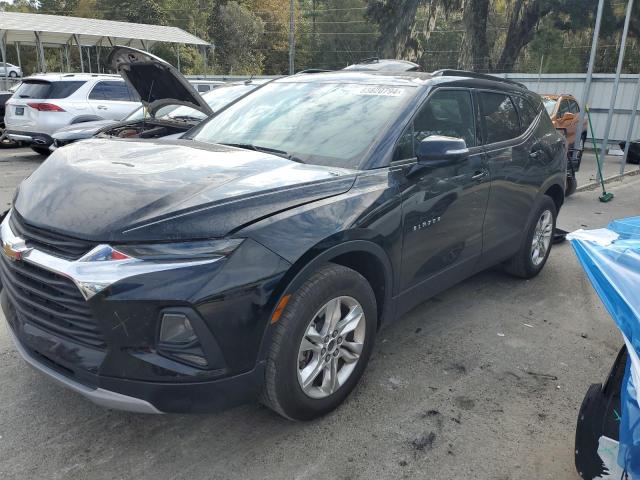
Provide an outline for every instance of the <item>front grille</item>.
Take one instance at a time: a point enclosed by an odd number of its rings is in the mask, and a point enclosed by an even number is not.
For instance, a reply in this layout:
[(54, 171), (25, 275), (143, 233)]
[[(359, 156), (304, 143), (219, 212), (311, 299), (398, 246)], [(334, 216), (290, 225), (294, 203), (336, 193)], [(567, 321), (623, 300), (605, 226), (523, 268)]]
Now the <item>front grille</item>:
[(0, 254), (0, 274), (3, 285), (22, 319), (54, 334), (94, 348), (104, 349), (106, 345), (101, 331), (86, 302), (75, 284), (70, 280), (62, 276), (23, 261), (13, 261)]
[(29, 225), (13, 209), (9, 222), (11, 229), (16, 236), (23, 238), (28, 246), (50, 254), (59, 257), (71, 260), (77, 260), (97, 245), (97, 243), (73, 238)]

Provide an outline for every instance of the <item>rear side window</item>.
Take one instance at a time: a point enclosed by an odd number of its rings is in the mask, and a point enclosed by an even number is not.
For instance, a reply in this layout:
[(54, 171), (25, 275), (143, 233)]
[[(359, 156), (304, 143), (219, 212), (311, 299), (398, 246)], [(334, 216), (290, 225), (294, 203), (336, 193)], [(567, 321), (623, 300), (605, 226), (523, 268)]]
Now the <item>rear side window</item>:
[(61, 81), (55, 82), (35, 80), (26, 80), (17, 89), (15, 95), (18, 98), (49, 99), (59, 99), (66, 98), (75, 92), (87, 82), (83, 81)]
[(520, 115), (521, 125), (521, 130), (526, 131), (533, 122), (534, 122), (538, 115), (538, 113), (531, 104), (531, 103), (524, 98), (519, 96), (515, 96), (511, 98), (516, 104), (518, 111)]
[(129, 90), (124, 82), (110, 81), (100, 81), (94, 86), (89, 96), (89, 99), (96, 100), (123, 101), (132, 101)]
[(502, 94), (490, 92), (482, 92), (478, 93), (482, 121), (485, 131), (486, 143), (495, 143), (511, 139), (520, 135), (520, 126), (517, 112), (513, 103), (509, 96)]

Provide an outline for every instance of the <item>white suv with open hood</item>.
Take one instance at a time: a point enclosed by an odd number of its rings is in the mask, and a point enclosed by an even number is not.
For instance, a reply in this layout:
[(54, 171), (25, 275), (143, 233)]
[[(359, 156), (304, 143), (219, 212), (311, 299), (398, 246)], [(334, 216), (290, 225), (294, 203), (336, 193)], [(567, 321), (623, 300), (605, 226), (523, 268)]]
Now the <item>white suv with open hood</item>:
[(49, 146), (53, 141), (51, 134), (66, 125), (95, 120), (121, 120), (141, 105), (136, 92), (126, 84), (119, 75), (88, 74), (44, 74), (30, 77), (24, 80), (11, 99), (6, 102), (5, 120), (7, 136), (12, 139), (28, 143), (34, 151), (43, 154), (49, 154)]

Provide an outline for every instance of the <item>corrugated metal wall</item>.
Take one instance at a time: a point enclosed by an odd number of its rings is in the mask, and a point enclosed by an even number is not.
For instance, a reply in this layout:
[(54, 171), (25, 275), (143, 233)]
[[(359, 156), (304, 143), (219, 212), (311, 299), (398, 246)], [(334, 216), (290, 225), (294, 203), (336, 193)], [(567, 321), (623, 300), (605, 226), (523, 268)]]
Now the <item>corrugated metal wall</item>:
[[(586, 74), (542, 74), (539, 79), (537, 74), (505, 74), (501, 76), (518, 81), (524, 84), (531, 90), (541, 94), (557, 94), (566, 93), (574, 95), (581, 103), (586, 78)], [(590, 109), (596, 137), (598, 141), (603, 138), (606, 121), (611, 99), (615, 74), (593, 74), (588, 104)], [(638, 76), (626, 74), (621, 76), (615, 107), (611, 131), (609, 137), (612, 143), (625, 139), (633, 106), (632, 104)], [(636, 118), (632, 139), (640, 138), (640, 119)]]

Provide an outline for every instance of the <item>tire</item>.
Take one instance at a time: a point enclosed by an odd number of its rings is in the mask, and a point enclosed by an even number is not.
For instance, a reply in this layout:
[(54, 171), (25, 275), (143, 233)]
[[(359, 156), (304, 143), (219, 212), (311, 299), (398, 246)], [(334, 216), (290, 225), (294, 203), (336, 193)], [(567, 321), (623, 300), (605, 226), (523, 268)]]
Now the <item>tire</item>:
[(17, 78), (17, 76), (18, 76), (16, 71), (10, 71), (9, 73), (9, 77), (13, 78)]
[[(553, 243), (553, 234), (555, 230), (557, 212), (555, 204), (551, 198), (545, 195), (537, 208), (535, 213), (531, 222), (527, 227), (527, 233), (518, 253), (505, 263), (504, 267), (506, 272), (514, 276), (525, 279), (533, 278), (540, 272), (546, 263)], [(545, 230), (545, 244), (547, 245), (543, 255), (539, 255), (535, 256), (537, 261), (534, 261), (534, 257), (535, 249), (538, 244), (534, 244), (534, 238), (538, 225), (545, 213), (551, 214), (549, 220), (551, 227), (550, 231)]]
[(30, 148), (35, 152), (43, 156), (48, 156), (52, 153), (51, 152), (48, 148), (49, 147), (43, 147), (31, 146)]
[(565, 197), (567, 197), (571, 195), (576, 192), (577, 186), (577, 180), (575, 176), (571, 176), (567, 175), (565, 193)]
[[(291, 297), (275, 328), (266, 365), (265, 382), (261, 396), (262, 403), (289, 420), (303, 421), (311, 420), (326, 414), (340, 405), (357, 384), (366, 366), (374, 344), (377, 325), (377, 309), (375, 295), (367, 280), (354, 270), (336, 264), (327, 264), (310, 277)], [(337, 301), (341, 308), (331, 310), (340, 313), (340, 319), (344, 319), (348, 313), (358, 320), (357, 327), (342, 336), (325, 330), (324, 306), (335, 306)], [(362, 346), (359, 356), (351, 349), (358, 346), (357, 341)], [(335, 363), (336, 377), (330, 374)], [(330, 383), (332, 378), (338, 379), (336, 384)], [(309, 386), (302, 387), (306, 379)], [(360, 310), (363, 316), (356, 316)], [(342, 323), (337, 320), (338, 329)], [(313, 322), (315, 330), (310, 330)], [(314, 347), (305, 350), (305, 346)], [(349, 322), (352, 327), (357, 324)]]

